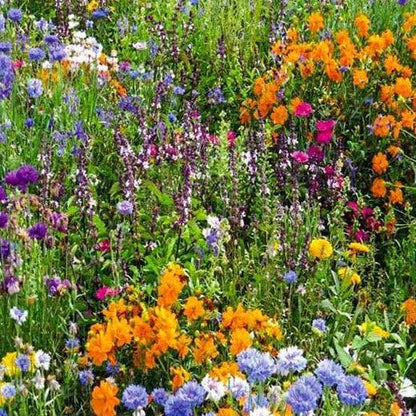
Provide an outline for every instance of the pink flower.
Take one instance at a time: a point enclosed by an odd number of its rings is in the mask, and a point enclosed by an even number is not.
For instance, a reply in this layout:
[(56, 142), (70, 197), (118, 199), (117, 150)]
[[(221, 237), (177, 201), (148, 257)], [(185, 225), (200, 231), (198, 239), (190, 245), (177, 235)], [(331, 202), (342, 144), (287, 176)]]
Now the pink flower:
[(102, 287), (96, 291), (95, 295), (96, 299), (102, 301), (106, 299), (104, 298), (111, 297), (118, 295), (120, 293), (120, 289), (116, 288), (111, 288), (107, 286), (104, 286)]
[(373, 215), (373, 209), (370, 207), (364, 207), (362, 210), (362, 214), (364, 218), (365, 218), (369, 217)]
[(316, 122), (317, 136), (317, 142), (323, 144), (328, 144), (331, 140), (333, 135), (333, 131), (336, 123), (335, 120), (321, 120), (323, 121), (318, 121)]
[(322, 148), (318, 146), (310, 146), (308, 149), (308, 154), (309, 158), (314, 160), (318, 162), (322, 161), (324, 157), (324, 152)]
[(24, 64), (24, 61), (21, 60), (17, 60), (13, 62), (13, 68), (18, 69), (22, 68)]
[(364, 242), (369, 240), (370, 239), (370, 235), (366, 232), (362, 230), (358, 230), (355, 234), (355, 240), (359, 242)]
[(209, 134), (208, 137), (208, 141), (214, 144), (215, 145), (219, 145), (219, 140), (217, 136), (213, 134)]
[(302, 101), (295, 109), (295, 115), (301, 117), (308, 117), (312, 114), (313, 110), (312, 107), (309, 103), (303, 102)]
[(110, 243), (111, 242), (107, 239), (106, 239), (96, 244), (96, 250), (100, 251), (104, 253), (105, 253), (109, 252), (111, 248)]
[(233, 131), (229, 131), (227, 134), (228, 147), (233, 148), (235, 145), (236, 140), (237, 136), (237, 133)]
[(295, 151), (291, 154), (295, 161), (299, 163), (304, 163), (308, 162), (309, 158), (308, 154), (304, 152), (300, 151)]
[(329, 165), (324, 168), (324, 170), (325, 174), (329, 176), (331, 176), (335, 174), (335, 169), (331, 166)]
[(353, 211), (354, 216), (358, 216), (359, 214), (359, 207), (357, 203), (358, 202), (353, 201), (349, 201), (346, 205)]

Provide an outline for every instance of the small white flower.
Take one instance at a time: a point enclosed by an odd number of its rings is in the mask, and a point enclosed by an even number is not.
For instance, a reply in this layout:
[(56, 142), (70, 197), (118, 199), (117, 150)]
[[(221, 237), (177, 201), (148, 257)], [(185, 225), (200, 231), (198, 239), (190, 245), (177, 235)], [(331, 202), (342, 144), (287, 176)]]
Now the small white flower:
[(35, 376), (32, 380), (36, 389), (40, 390), (44, 388), (45, 384), (45, 379), (41, 374), (39, 370), (38, 369)]
[(146, 50), (147, 48), (147, 43), (143, 41), (139, 42), (137, 42), (132, 45), (134, 49), (139, 50)]
[(10, 309), (10, 317), (14, 320), (15, 320), (18, 325), (22, 325), (27, 319), (28, 315), (28, 311), (19, 309), (20, 308), (14, 307)]
[(249, 413), (250, 416), (272, 416), (272, 414), (269, 409), (263, 407), (259, 407)]
[(42, 350), (38, 350), (35, 355), (35, 365), (37, 368), (41, 368), (47, 371), (48, 371), (50, 366), (51, 356), (43, 351)]
[(408, 398), (412, 398), (416, 397), (416, 390), (414, 385), (410, 379), (406, 378), (404, 378), (402, 384), (399, 394), (403, 397)]
[(201, 382), (201, 384), (204, 389), (207, 393), (207, 399), (212, 401), (217, 402), (226, 394), (226, 387), (223, 383), (212, 378), (208, 375), (206, 375)]

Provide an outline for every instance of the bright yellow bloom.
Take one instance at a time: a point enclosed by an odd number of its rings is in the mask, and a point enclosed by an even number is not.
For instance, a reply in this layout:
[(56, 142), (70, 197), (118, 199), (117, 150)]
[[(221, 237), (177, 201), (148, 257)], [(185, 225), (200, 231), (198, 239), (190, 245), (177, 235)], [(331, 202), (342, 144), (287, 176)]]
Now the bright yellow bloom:
[(365, 334), (368, 334), (373, 333), (377, 335), (382, 338), (387, 338), (391, 335), (390, 334), (389, 332), (384, 330), (380, 327), (375, 324), (375, 322), (365, 322), (360, 325), (359, 326), (360, 331)]
[(312, 240), (309, 246), (309, 252), (311, 256), (321, 259), (325, 259), (330, 257), (333, 253), (333, 249), (331, 244), (328, 240), (321, 238), (317, 239)]
[(4, 356), (2, 360), (2, 364), (5, 368), (5, 371), (6, 375), (13, 377), (14, 376), (20, 374), (20, 370), (18, 366), (17, 367), (15, 363), (17, 356), (17, 352), (9, 352)]
[(361, 243), (353, 242), (354, 243), (350, 243), (348, 247), (349, 247), (350, 250), (356, 253), (366, 253), (370, 252), (370, 248), (366, 245)]
[(375, 396), (377, 393), (377, 389), (374, 385), (369, 382), (365, 380), (363, 381), (367, 392), (368, 396), (371, 397)]
[(353, 285), (362, 283), (361, 282), (361, 278), (355, 271), (348, 267), (342, 267), (338, 269), (338, 276), (346, 280), (349, 284), (353, 284)]
[(87, 10), (88, 12), (92, 12), (96, 10), (99, 6), (99, 4), (97, 0), (92, 0), (87, 6)]

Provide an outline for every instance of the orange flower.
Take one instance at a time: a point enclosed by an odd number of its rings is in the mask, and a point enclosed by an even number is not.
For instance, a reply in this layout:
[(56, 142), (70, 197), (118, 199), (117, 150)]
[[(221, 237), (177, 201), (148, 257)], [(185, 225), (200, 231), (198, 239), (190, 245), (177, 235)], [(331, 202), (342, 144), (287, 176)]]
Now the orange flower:
[(188, 345), (189, 347), (190, 343), (191, 345), (192, 339), (184, 334), (182, 334), (178, 339), (177, 346), (176, 348), (178, 352), (180, 358), (183, 359), (185, 358), (189, 351)]
[(415, 112), (409, 110), (405, 110), (401, 112), (401, 120), (402, 126), (406, 128), (412, 129), (414, 128), (414, 124), (416, 117), (416, 116)]
[(361, 14), (356, 17), (356, 18), (354, 22), (357, 29), (361, 37), (366, 37), (368, 34), (370, 26), (370, 21), (367, 16), (363, 15), (365, 14)]
[(416, 35), (412, 37), (406, 39), (406, 43), (408, 48), (411, 53), (411, 57), (414, 59), (416, 59)]
[(108, 322), (107, 332), (112, 338), (114, 343), (119, 347), (129, 343), (132, 337), (131, 328), (129, 324), (125, 318), (121, 319), (116, 318), (113, 320)]
[(86, 345), (87, 353), (92, 360), (95, 365), (100, 365), (108, 359), (109, 354), (113, 348), (113, 343), (111, 338), (108, 334), (102, 331), (90, 338)]
[(246, 349), (252, 345), (252, 340), (249, 333), (246, 329), (237, 329), (231, 333), (231, 341), (230, 350), (231, 354), (237, 355), (238, 354)]
[(388, 54), (384, 61), (384, 67), (388, 75), (391, 75), (393, 71), (401, 71), (402, 67), (397, 57), (397, 56)]
[(384, 180), (380, 178), (375, 178), (371, 187), (371, 191), (374, 197), (381, 198), (385, 196), (387, 192), (387, 191)]
[(244, 379), (245, 377), (244, 376), (239, 370), (238, 364), (234, 362), (223, 362), (218, 366), (214, 367), (209, 373), (212, 378), (217, 379), (227, 384), (229, 377), (233, 376), (234, 377), (239, 377)]
[(413, 95), (412, 86), (410, 79), (408, 78), (407, 78), (400, 77), (396, 79), (396, 82), (394, 88), (395, 93), (402, 96), (402, 97), (407, 98), (411, 97)]
[(239, 416), (239, 414), (234, 410), (230, 408), (222, 408), (217, 412), (217, 416)]
[(412, 298), (407, 299), (402, 305), (402, 309), (404, 312), (405, 321), (408, 326), (410, 326), (416, 324), (416, 300)]
[(183, 384), (191, 379), (191, 376), (184, 368), (180, 367), (171, 367), (170, 372), (173, 377), (171, 382), (173, 390), (175, 390), (182, 386)]
[(387, 148), (388, 153), (393, 157), (395, 157), (399, 154), (401, 153), (401, 148), (397, 146), (391, 145)]
[(95, 386), (92, 393), (91, 405), (95, 415), (100, 416), (115, 416), (116, 414), (115, 407), (121, 402), (116, 396), (118, 390), (117, 386), (106, 381), (101, 381), (100, 386)]
[(382, 137), (386, 137), (389, 133), (391, 128), (394, 127), (395, 121), (394, 117), (390, 115), (386, 116), (379, 115), (374, 122), (373, 127), (373, 131), (375, 136)]
[(197, 298), (193, 296), (188, 298), (186, 303), (184, 307), (184, 315), (189, 319), (187, 320), (193, 321), (197, 319), (203, 315), (204, 311), (203, 302), (197, 299)]
[(353, 72), (353, 84), (359, 88), (361, 89), (365, 87), (368, 82), (367, 72), (364, 70), (356, 68)]
[(185, 285), (184, 278), (185, 280), (185, 274), (183, 269), (179, 265), (175, 265), (175, 264), (170, 266), (163, 272), (158, 290), (158, 305), (166, 308), (170, 308), (171, 304), (175, 303), (180, 293)]
[(395, 189), (390, 190), (389, 193), (389, 200), (391, 204), (395, 204), (399, 205), (403, 204), (404, 199), (403, 197), (403, 193), (401, 189), (402, 185), (400, 182), (395, 182)]
[(408, 32), (409, 31), (415, 26), (416, 26), (416, 13), (412, 14), (408, 14), (406, 15), (406, 19), (403, 26), (404, 31)]
[(315, 33), (320, 30), (324, 28), (324, 21), (322, 15), (318, 12), (314, 13), (312, 13), (308, 18), (308, 24), (309, 30), (313, 33)]
[(373, 157), (372, 162), (372, 168), (377, 174), (381, 174), (387, 171), (387, 169), (389, 165), (386, 155), (380, 152)]
[(218, 351), (214, 341), (213, 337), (205, 334), (195, 340), (195, 346), (193, 349), (194, 361), (199, 364), (200, 364), (209, 359), (218, 357)]
[(288, 118), (288, 112), (285, 106), (281, 105), (277, 106), (279, 107), (274, 107), (272, 114), (271, 113), (270, 118), (274, 124), (279, 124), (277, 125), (283, 126), (286, 122)]

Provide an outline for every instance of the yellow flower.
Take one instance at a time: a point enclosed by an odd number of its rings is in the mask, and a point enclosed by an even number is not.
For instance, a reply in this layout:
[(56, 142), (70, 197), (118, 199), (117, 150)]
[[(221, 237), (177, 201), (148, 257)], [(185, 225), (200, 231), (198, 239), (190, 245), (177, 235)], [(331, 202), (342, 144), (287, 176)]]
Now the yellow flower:
[(371, 397), (375, 396), (377, 393), (377, 389), (374, 385), (369, 382), (365, 380), (363, 381), (367, 392), (368, 396)]
[(96, 10), (98, 8), (99, 4), (97, 0), (92, 0), (87, 6), (87, 10), (88, 12), (92, 12)]
[(312, 240), (309, 246), (309, 252), (311, 256), (321, 259), (325, 259), (330, 257), (333, 253), (333, 249), (331, 244), (328, 240), (321, 238), (317, 239)]
[(349, 267), (341, 267), (338, 271), (338, 276), (345, 280), (350, 284), (352, 283), (353, 285), (362, 283), (361, 282), (361, 277)]
[(354, 243), (350, 243), (349, 246), (348, 246), (351, 251), (355, 253), (366, 253), (370, 252), (370, 248), (366, 245), (361, 243), (353, 242)]
[(9, 352), (4, 356), (2, 360), (2, 364), (5, 368), (5, 371), (6, 375), (10, 376), (14, 376), (20, 374), (20, 370), (18, 366), (17, 367), (15, 363), (17, 356), (17, 352)]
[(384, 330), (380, 327), (375, 324), (375, 322), (365, 322), (360, 325), (359, 326), (360, 331), (365, 334), (369, 334), (372, 333), (377, 335), (382, 338), (387, 338), (391, 335), (390, 334), (389, 332)]

